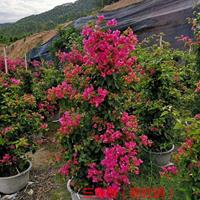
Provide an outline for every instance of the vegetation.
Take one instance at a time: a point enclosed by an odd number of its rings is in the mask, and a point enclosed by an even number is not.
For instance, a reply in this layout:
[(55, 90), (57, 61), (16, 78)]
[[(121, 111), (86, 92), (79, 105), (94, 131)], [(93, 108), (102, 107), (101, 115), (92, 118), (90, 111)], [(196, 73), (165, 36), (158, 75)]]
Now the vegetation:
[(71, 51), (72, 47), (75, 45), (78, 50), (79, 48), (79, 51), (82, 47), (81, 43), (82, 39), (82, 36), (80, 35), (80, 31), (77, 30), (71, 26), (69, 26), (66, 28), (61, 27), (59, 30), (58, 35), (59, 36), (57, 40), (52, 44), (50, 49), (51, 55), (56, 65), (58, 65), (60, 62), (57, 56), (58, 51), (67, 52)]
[[(72, 178), (71, 187), (74, 191), (84, 194), (84, 188), (92, 187), (92, 194), (101, 198), (124, 199), (155, 199), (200, 200), (200, 109), (199, 54), (200, 37), (199, 28), (200, 18), (198, 13), (192, 24), (196, 37), (194, 41), (186, 36), (182, 36), (179, 40), (185, 42), (188, 48), (184, 51), (172, 49), (169, 44), (161, 40), (162, 37), (158, 36), (158, 44), (152, 45), (151, 38), (139, 44), (131, 29), (122, 32), (118, 30), (111, 30), (117, 24), (116, 20), (104, 21), (104, 16), (99, 16), (95, 26), (91, 24), (84, 28), (81, 35), (72, 28), (60, 31), (61, 38), (55, 44), (55, 50), (61, 70), (56, 69), (54, 63), (41, 63), (33, 60), (31, 68), (25, 70), (24, 61), (8, 59), (9, 74), (5, 74), (4, 60), (0, 57), (0, 103), (1, 107), (0, 124), (0, 171), (3, 175), (15, 173), (7, 170), (7, 166), (14, 166), (15, 157), (23, 155), (28, 149), (34, 149), (35, 139), (40, 137), (40, 131), (45, 130), (49, 121), (59, 112), (60, 116), (59, 122), (60, 126), (55, 136), (55, 129), (49, 126), (54, 135), (58, 140), (59, 149), (53, 147), (56, 154), (56, 160), (61, 164), (65, 164), (58, 170), (67, 179)], [(159, 151), (168, 149), (168, 144), (175, 144), (177, 150), (173, 156), (172, 163), (159, 167), (149, 159), (145, 149), (152, 148)], [(108, 28), (102, 30), (98, 24), (105, 23)], [(61, 193), (54, 193), (52, 198), (59, 198)]]

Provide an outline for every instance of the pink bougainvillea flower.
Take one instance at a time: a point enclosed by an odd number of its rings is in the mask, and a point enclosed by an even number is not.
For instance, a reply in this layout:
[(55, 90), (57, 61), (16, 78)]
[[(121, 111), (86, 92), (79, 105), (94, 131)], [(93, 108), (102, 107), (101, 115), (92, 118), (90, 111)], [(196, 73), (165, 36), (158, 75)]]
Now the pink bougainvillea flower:
[(2, 130), (3, 134), (7, 134), (9, 132), (13, 129), (12, 126), (8, 126), (10, 127), (6, 127)]
[(90, 86), (86, 88), (85, 89), (83, 93), (83, 99), (86, 100), (90, 100), (91, 98), (92, 97), (93, 97), (95, 93), (94, 94), (94, 90), (93, 86)]
[(174, 175), (176, 175), (178, 171), (177, 170), (176, 166), (172, 165), (173, 166), (164, 167), (166, 166), (162, 167), (162, 170), (161, 175), (164, 175), (170, 173)]
[(96, 163), (93, 163), (89, 164), (88, 174), (87, 177), (92, 179), (92, 182), (97, 183), (102, 181), (102, 171), (97, 169), (97, 167)]
[(99, 15), (101, 16), (98, 16), (98, 18), (96, 22), (96, 24), (100, 24), (104, 21), (105, 17), (103, 15)]
[(32, 67), (40, 67), (41, 66), (41, 62), (36, 60), (34, 60), (30, 63), (34, 66)]
[(117, 23), (116, 19), (112, 19), (112, 20), (107, 21), (106, 25), (110, 27), (116, 26), (117, 24)]
[(86, 88), (85, 89), (83, 93), (83, 95), (82, 95), (84, 100), (89, 101), (90, 104), (96, 106), (94, 107), (99, 107), (101, 103), (103, 103), (105, 99), (109, 92), (105, 89), (101, 88), (98, 88), (97, 93), (97, 95), (95, 92), (93, 86), (90, 86)]
[(20, 85), (21, 81), (17, 79), (13, 78), (11, 78), (10, 81), (15, 85)]
[(41, 129), (45, 129), (48, 128), (48, 124), (46, 123), (42, 124), (40, 127)]
[(141, 143), (145, 146), (151, 146), (152, 145), (152, 141), (148, 140), (148, 137), (145, 135), (141, 135), (139, 138), (141, 139)]
[(150, 130), (154, 132), (157, 132), (159, 129), (156, 127), (150, 127)]
[[(130, 184), (130, 180), (129, 174), (139, 174), (139, 168), (143, 161), (139, 159), (138, 148), (142, 145), (150, 145), (148, 138), (143, 134), (140, 139), (137, 134), (138, 128), (138, 122), (136, 116), (122, 111), (122, 109), (114, 108), (114, 103), (113, 99), (116, 100), (121, 93), (119, 91), (125, 86), (129, 84), (139, 82), (140, 73), (145, 72), (144, 67), (137, 65), (137, 58), (132, 55), (138, 41), (133, 31), (129, 29), (123, 32), (110, 28), (103, 30), (100, 25), (104, 20), (104, 16), (99, 16), (95, 27), (89, 26), (85, 27), (82, 31), (83, 41), (83, 47), (81, 51), (74, 47), (70, 53), (60, 52), (58, 53), (61, 63), (65, 63), (64, 67), (65, 81), (56, 87), (51, 88), (48, 92), (48, 100), (55, 101), (61, 99), (68, 101), (66, 107), (74, 105), (69, 111), (66, 111), (60, 119), (60, 127), (59, 132), (64, 140), (72, 145), (70, 150), (65, 146), (67, 155), (72, 158), (73, 153), (77, 153), (77, 159), (71, 159), (71, 163), (66, 165), (60, 170), (63, 174), (75, 177), (79, 179), (79, 173), (83, 166), (85, 170), (82, 178), (95, 185), (104, 185), (106, 188), (96, 188), (96, 195), (101, 198), (116, 199), (118, 192), (122, 186)], [(88, 163), (88, 160), (80, 159), (83, 154), (90, 150), (90, 145), (94, 145), (94, 156), (90, 153), (92, 163)], [(117, 25), (116, 19), (107, 22), (107, 26), (111, 27)], [(77, 136), (77, 132), (82, 133)], [(41, 109), (44, 106), (40, 105)]]
[(71, 84), (67, 84), (65, 81), (63, 82), (56, 87), (53, 87), (51, 88), (47, 91), (48, 95), (47, 93), (47, 98), (49, 101), (53, 101), (57, 99), (61, 99), (65, 98), (65, 94), (66, 95), (71, 99), (76, 95), (76, 90), (72, 88), (72, 85)]
[(11, 160), (11, 156), (9, 154), (5, 154), (1, 160), (0, 159), (0, 163), (4, 164), (8, 164)]
[(59, 173), (63, 175), (68, 176), (70, 167), (71, 167), (71, 160), (70, 160), (66, 163), (68, 164), (63, 165), (59, 170)]
[(132, 115), (130, 115), (126, 112), (125, 111), (122, 115), (121, 120), (122, 124), (123, 122), (125, 126), (133, 131), (137, 131), (138, 124), (136, 116)]
[(73, 114), (75, 113), (71, 114), (71, 113), (66, 111), (63, 115), (59, 120), (61, 126), (60, 127), (59, 132), (65, 135), (66, 135), (72, 132), (73, 128), (75, 128), (79, 126), (81, 119), (81, 115), (79, 114)]
[(195, 119), (200, 120), (200, 114), (196, 114), (195, 117)]

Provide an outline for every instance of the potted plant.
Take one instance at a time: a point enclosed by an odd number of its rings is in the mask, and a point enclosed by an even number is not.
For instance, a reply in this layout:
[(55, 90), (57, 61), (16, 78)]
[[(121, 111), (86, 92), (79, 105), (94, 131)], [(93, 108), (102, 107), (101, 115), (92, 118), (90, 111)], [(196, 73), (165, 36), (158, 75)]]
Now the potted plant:
[(29, 179), (29, 173), (32, 166), (26, 155), (27, 152), (35, 150), (36, 146), (34, 142), (37, 136), (41, 133), (47, 129), (46, 125), (42, 123), (42, 116), (36, 112), (36, 102), (34, 96), (30, 94), (25, 94), (22, 89), (23, 81), (17, 79), (3, 73), (0, 73), (0, 105), (1, 109), (0, 114), (0, 192), (5, 194), (9, 194), (14, 193), (22, 189), (27, 183)]
[(180, 172), (182, 180), (182, 192), (183, 190), (185, 196), (189, 199), (199, 199), (200, 197), (200, 179), (199, 175), (200, 171), (200, 108), (200, 83), (199, 81), (196, 85), (194, 96), (195, 102), (194, 100), (193, 104), (196, 104), (196, 113), (192, 118), (192, 114), (191, 114), (186, 117), (179, 117), (177, 120), (175, 128), (176, 129), (181, 133), (181, 136), (182, 142), (173, 158), (174, 158), (174, 161), (178, 167), (178, 169)]
[[(134, 69), (136, 58), (130, 54), (134, 51), (137, 39), (130, 28), (122, 33), (117, 30), (113, 31), (109, 28), (116, 25), (116, 20), (111, 20), (106, 23), (108, 30), (102, 30), (99, 25), (104, 21), (104, 17), (100, 16), (97, 21), (95, 27), (91, 26), (85, 27), (82, 32), (83, 37), (83, 51), (79, 51), (75, 49), (68, 53), (60, 53), (59, 56), (64, 63), (66, 61), (64, 70), (65, 76), (64, 82), (48, 91), (48, 97), (53, 100), (58, 99), (65, 100), (65, 104), (62, 109), (66, 110), (60, 119), (60, 127), (58, 132), (61, 143), (64, 149), (63, 154), (66, 164), (60, 169), (60, 173), (70, 178), (68, 185), (73, 200), (78, 199), (116, 199), (120, 190), (126, 185), (130, 184), (129, 177), (131, 173), (139, 174), (139, 168), (143, 161), (139, 157), (141, 145), (150, 145), (150, 142), (145, 135), (137, 136), (138, 127), (137, 118), (124, 110), (124, 100), (127, 94), (128, 88), (132, 87), (131, 83), (137, 82), (138, 78)], [(84, 192), (89, 188), (89, 194)]]
[(191, 42), (196, 56), (196, 64), (194, 69), (195, 73), (194, 80), (197, 81), (196, 86), (192, 93), (193, 101), (190, 101), (192, 105), (190, 109), (192, 114), (188, 115), (187, 117), (183, 117), (178, 119), (175, 128), (182, 133), (182, 138), (183, 136), (184, 141), (177, 150), (177, 152), (174, 156), (174, 160), (178, 167), (181, 174), (184, 185), (182, 190), (185, 194), (186, 198), (191, 199), (200, 199), (200, 176), (199, 178), (200, 170), (200, 80), (199, 82), (200, 74), (200, 56), (199, 58), (200, 52), (200, 13), (196, 11), (195, 17), (191, 20), (195, 36), (195, 40)]
[[(137, 91), (140, 97), (138, 101), (135, 104), (135, 112), (139, 117), (139, 124), (141, 133), (147, 135), (149, 139), (153, 142), (151, 147), (148, 151), (151, 160), (155, 160), (155, 165), (162, 166), (169, 164), (170, 162), (171, 155), (174, 149), (174, 142), (177, 137), (174, 128), (176, 122), (176, 118), (179, 114), (180, 107), (183, 107), (182, 100), (187, 90), (188, 81), (186, 75), (187, 73), (184, 64), (184, 54), (170, 48), (163, 41), (163, 46), (152, 45), (147, 47), (142, 45), (137, 48), (138, 61), (142, 66), (144, 70), (141, 80), (138, 84)], [(187, 69), (189, 72), (189, 64)]]

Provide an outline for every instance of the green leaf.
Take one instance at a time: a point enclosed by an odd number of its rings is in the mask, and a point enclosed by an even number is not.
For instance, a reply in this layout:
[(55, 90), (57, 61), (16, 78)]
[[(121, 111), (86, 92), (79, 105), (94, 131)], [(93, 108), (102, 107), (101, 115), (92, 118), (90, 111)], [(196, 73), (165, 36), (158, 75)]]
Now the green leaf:
[(5, 143), (4, 139), (1, 137), (0, 138), (0, 145), (2, 145), (2, 147)]

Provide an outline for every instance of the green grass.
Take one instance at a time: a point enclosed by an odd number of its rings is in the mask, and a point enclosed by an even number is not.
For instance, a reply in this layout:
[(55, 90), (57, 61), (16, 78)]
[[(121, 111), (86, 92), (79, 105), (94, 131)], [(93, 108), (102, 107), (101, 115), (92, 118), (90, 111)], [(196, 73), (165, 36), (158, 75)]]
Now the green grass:
[(66, 184), (66, 180), (62, 177), (60, 175), (56, 175), (54, 178), (54, 182), (56, 186), (57, 185), (58, 187), (50, 192), (48, 199), (51, 200), (71, 200), (71, 198), (69, 192), (67, 190)]

